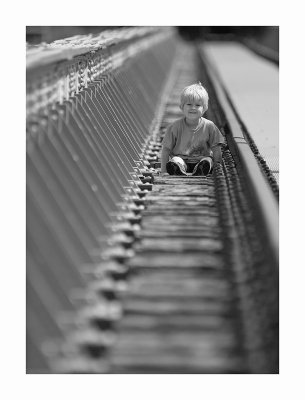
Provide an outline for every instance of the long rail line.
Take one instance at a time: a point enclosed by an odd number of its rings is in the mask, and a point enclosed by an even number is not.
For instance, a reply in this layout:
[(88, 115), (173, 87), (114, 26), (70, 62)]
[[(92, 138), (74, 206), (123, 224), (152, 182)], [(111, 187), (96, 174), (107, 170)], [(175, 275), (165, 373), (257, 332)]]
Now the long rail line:
[[(143, 207), (136, 210), (131, 218), (134, 229), (122, 231), (116, 236), (113, 252), (109, 249), (103, 265), (98, 267), (99, 277), (90, 287), (97, 297), (82, 315), (77, 329), (68, 336), (60, 358), (55, 358), (54, 369), (61, 372), (106, 373), (278, 373), (278, 275), (265, 248), (251, 198), (247, 195), (243, 180), (238, 173), (230, 150), (226, 147), (223, 153), (223, 165), (215, 169), (212, 176), (204, 177), (159, 176), (156, 170), (159, 152), (166, 125), (180, 115), (177, 105), (177, 99), (182, 88), (200, 77), (196, 55), (189, 49), (188, 59), (194, 58), (194, 63), (185, 64), (181, 62), (157, 133), (149, 143), (153, 181), (152, 191), (140, 197), (137, 202)], [(208, 116), (222, 125), (222, 115), (218, 110), (217, 102), (213, 99)]]

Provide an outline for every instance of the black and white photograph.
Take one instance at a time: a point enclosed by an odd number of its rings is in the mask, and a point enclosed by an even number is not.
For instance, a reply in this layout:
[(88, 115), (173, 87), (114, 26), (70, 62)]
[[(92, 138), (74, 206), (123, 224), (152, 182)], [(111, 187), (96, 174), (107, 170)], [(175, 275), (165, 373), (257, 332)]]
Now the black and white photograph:
[(1, 359), (2, 397), (51, 400), (104, 398), (108, 400), (204, 399), (257, 400), (303, 397), (302, 372), (304, 328), (302, 306), (304, 302), (302, 161), (303, 157), (303, 16), (297, 3), (222, 1), (174, 1), (61, 2), (43, 3), (31, 0), (20, 4), (9, 3), (4, 12), (2, 58), (3, 151), (2, 156), (2, 216)]
[(27, 26), (26, 79), (26, 227), (26, 366), (28, 374), (279, 374), (279, 263), (278, 259), (279, 143), (278, 127), (279, 26), (104, 26), (78, 27)]

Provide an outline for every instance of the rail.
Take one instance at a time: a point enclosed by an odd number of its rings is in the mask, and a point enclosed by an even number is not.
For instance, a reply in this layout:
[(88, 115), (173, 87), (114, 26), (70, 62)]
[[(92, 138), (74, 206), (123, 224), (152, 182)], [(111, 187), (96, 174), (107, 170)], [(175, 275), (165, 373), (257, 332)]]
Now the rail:
[(202, 61), (213, 86), (216, 95), (220, 105), (225, 115), (230, 133), (228, 137), (228, 144), (239, 169), (240, 173), (245, 175), (248, 183), (248, 189), (255, 200), (254, 204), (256, 204), (257, 212), (263, 227), (262, 232), (266, 232), (267, 249), (271, 249), (271, 255), (274, 265), (278, 266), (279, 262), (279, 216), (278, 203), (272, 190), (272, 187), (266, 178), (254, 155), (249, 142), (238, 117), (238, 111), (235, 109), (229, 94), (225, 88), (217, 71), (217, 67), (206, 57), (202, 48), (199, 51)]
[[(94, 57), (99, 68), (93, 78), (89, 66), (85, 74), (78, 58), (66, 61), (53, 52), (52, 65), (34, 64), (29, 68), (27, 138), (27, 373), (278, 373), (278, 262), (276, 250), (277, 243), (274, 210), (267, 216), (261, 200), (261, 190), (269, 190), (267, 200), (274, 195), (264, 180), (252, 176), (261, 173), (252, 159), (249, 172), (249, 150), (243, 150), (244, 142), (220, 84), (211, 73), (206, 59), (193, 46), (180, 43), (168, 29), (156, 29), (104, 49), (99, 49), (88, 58)], [(229, 147), (224, 150), (222, 166), (215, 169), (212, 177), (160, 177), (157, 172), (160, 148), (166, 125), (179, 115), (177, 99), (182, 88), (189, 83), (203, 78), (218, 101), (211, 101), (208, 118), (213, 119), (223, 132)], [(64, 67), (64, 75), (55, 74), (51, 92), (48, 82), (52, 71), (60, 71)], [(138, 39), (143, 45), (141, 51), (131, 52), (129, 46), (138, 50)], [(243, 145), (236, 144), (239, 135), (242, 139)], [(73, 65), (75, 74), (68, 75)]]
[(137, 218), (134, 214), (141, 210), (141, 198), (151, 187), (151, 174), (147, 168), (149, 157), (148, 138), (158, 121), (168, 84), (168, 74), (174, 67), (176, 44), (171, 29), (149, 28), (127, 30), (138, 35), (121, 35), (121, 40), (111, 41), (111, 46), (96, 44), (94, 53), (82, 44), (80, 50), (83, 54), (68, 60), (61, 60), (71, 55), (69, 50), (58, 58), (58, 52), (44, 56), (44, 52), (36, 54), (34, 60), (29, 60), (27, 75), (27, 346), (28, 352), (27, 363), (29, 371), (48, 370), (43, 343), (52, 338), (55, 342), (62, 338), (67, 327), (74, 319), (81, 304), (87, 304), (87, 294), (85, 288), (94, 277), (90, 275), (95, 266), (102, 262), (110, 242), (124, 240), (127, 244), (136, 226)]

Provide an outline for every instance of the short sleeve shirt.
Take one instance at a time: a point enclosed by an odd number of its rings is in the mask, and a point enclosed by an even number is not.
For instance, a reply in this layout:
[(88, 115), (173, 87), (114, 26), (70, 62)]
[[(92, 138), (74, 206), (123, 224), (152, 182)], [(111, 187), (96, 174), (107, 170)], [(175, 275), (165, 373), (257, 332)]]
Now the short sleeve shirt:
[(193, 131), (186, 125), (184, 117), (169, 125), (164, 137), (162, 146), (170, 150), (170, 157), (177, 156), (189, 161), (198, 161), (205, 156), (211, 156), (213, 151), (213, 147), (223, 143), (224, 139), (220, 131), (212, 121), (201, 117), (199, 124), (195, 131)]

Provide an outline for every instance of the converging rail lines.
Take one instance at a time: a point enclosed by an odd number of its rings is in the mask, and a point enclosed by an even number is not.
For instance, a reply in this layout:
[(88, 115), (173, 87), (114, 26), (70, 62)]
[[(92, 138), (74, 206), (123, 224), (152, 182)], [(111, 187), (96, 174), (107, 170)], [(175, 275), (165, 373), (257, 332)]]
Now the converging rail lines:
[[(180, 41), (171, 28), (126, 28), (125, 34), (114, 31), (89, 39), (68, 40), (70, 50), (48, 48), (48, 60), (36, 57), (28, 61), (27, 94), (27, 373), (278, 373), (278, 252), (277, 226), (278, 188), (270, 170), (261, 167), (259, 156), (248, 143), (230, 106), (223, 85), (213, 73), (202, 47)], [(182, 115), (179, 106), (179, 94), (184, 87), (199, 80), (205, 84), (211, 98), (208, 115), (225, 137), (221, 163), (207, 176), (162, 176), (159, 171), (162, 141), (168, 124)]]

